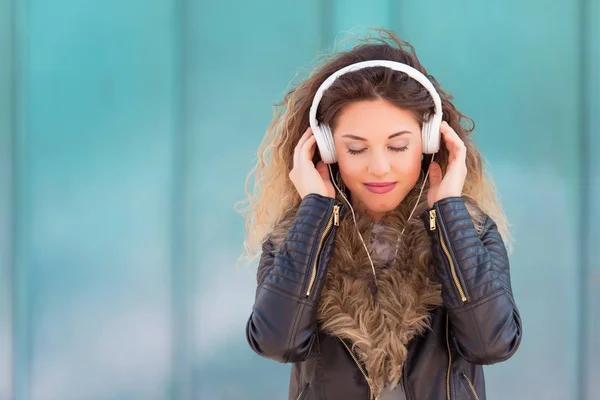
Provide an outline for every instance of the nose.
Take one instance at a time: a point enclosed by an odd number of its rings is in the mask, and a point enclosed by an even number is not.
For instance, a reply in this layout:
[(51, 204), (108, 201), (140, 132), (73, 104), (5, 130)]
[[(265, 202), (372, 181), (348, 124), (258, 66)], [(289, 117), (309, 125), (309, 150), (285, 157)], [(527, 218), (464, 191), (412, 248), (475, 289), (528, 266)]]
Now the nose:
[(390, 172), (390, 163), (385, 154), (380, 152), (374, 152), (372, 157), (369, 163), (369, 173), (377, 177), (382, 177), (386, 175)]

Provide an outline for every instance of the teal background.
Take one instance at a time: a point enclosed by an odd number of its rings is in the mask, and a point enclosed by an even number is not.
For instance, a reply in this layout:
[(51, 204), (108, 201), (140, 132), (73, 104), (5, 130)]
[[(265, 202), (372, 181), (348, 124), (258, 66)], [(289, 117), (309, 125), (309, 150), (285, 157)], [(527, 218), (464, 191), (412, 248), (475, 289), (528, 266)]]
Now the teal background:
[(235, 261), (242, 248), (244, 222), (233, 210), (234, 203), (244, 197), (243, 185), (272, 114), (270, 105), (282, 98), (289, 85), (307, 76), (318, 55), (328, 51), (351, 31), (359, 35), (368, 27), (389, 27), (414, 45), (423, 64), (455, 98), (458, 108), (477, 122), (476, 139), (494, 177), (517, 243), (511, 260), (513, 288), (525, 324), (521, 348), (510, 361), (485, 368), (489, 399), (596, 399), (600, 390), (600, 211), (600, 161), (594, 157), (600, 149), (600, 0), (533, 0), (486, 2), (471, 0), (375, 1), (308, 0), (303, 2), (154, 0), (0, 0), (0, 400), (86, 399), (286, 399), (290, 366), (259, 358), (245, 343), (244, 326), (253, 304), (256, 265), (236, 270)]

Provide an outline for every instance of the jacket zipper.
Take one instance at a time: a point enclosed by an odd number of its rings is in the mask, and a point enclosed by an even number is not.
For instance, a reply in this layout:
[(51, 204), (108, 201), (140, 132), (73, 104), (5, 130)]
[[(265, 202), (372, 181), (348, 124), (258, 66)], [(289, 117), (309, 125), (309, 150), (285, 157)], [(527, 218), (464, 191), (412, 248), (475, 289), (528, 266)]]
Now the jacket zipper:
[(301, 391), (297, 397), (296, 400), (300, 400), (307, 389), (309, 385), (310, 384), (306, 383)]
[(441, 229), (437, 229), (437, 218), (436, 209), (429, 210), (430, 222), (430, 231), (438, 230), (441, 245), (444, 252), (449, 263), (452, 277), (460, 296), (463, 303), (467, 302), (467, 298), (465, 292), (460, 283), (456, 270), (455, 266), (443, 236)]
[(364, 377), (369, 389), (369, 399), (371, 400), (372, 398), (372, 389), (367, 375), (365, 371), (360, 364), (360, 363), (357, 358), (345, 342), (340, 337), (339, 341), (340, 340), (351, 356)]
[(447, 312), (446, 314), (446, 343), (448, 354), (448, 365), (446, 377), (446, 394), (447, 400), (451, 400), (450, 391), (450, 381), (451, 371), (452, 357), (450, 348), (449, 337), (449, 320)]
[(315, 281), (316, 277), (317, 270), (317, 266), (323, 244), (327, 236), (333, 225), (339, 226), (339, 206), (334, 204), (333, 208), (333, 212), (330, 216), (324, 231), (321, 237), (315, 258), (309, 283), (308, 288), (306, 293), (306, 297), (309, 297)]
[(467, 373), (462, 372), (461, 375), (467, 384), (475, 400), (479, 400), (478, 396), (475, 390), (474, 386), (466, 374)]

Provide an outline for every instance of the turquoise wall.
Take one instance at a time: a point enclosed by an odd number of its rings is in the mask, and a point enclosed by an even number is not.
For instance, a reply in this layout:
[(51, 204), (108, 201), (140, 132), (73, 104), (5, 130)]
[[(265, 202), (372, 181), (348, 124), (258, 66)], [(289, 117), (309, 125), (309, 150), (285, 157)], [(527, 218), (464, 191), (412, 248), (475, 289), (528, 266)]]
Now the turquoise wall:
[(272, 113), (270, 105), (280, 100), (291, 82), (304, 78), (318, 57), (351, 31), (359, 34), (372, 25), (391, 28), (415, 46), (424, 65), (456, 99), (457, 107), (477, 122), (476, 139), (494, 176), (516, 240), (512, 261), (513, 287), (524, 321), (524, 338), (519, 352), (507, 362), (486, 368), (489, 398), (592, 400), (600, 390), (600, 227), (600, 162), (592, 156), (600, 151), (600, 0), (509, 0), (501, 2), (423, 0), (418, 2), (381, 0), (234, 1), (96, 0), (0, 0), (0, 400), (193, 399), (285, 399), (290, 367), (257, 357), (245, 342), (244, 327), (255, 296), (255, 266), (235, 270), (235, 261), (242, 248), (244, 222), (233, 210), (234, 203), (244, 197), (243, 184)]

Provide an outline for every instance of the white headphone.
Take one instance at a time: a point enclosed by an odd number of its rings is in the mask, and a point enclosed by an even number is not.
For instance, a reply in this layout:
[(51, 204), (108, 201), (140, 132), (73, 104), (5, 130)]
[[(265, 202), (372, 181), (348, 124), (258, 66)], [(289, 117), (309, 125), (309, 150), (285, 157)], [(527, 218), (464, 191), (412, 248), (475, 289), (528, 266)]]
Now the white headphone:
[(328, 77), (321, 85), (316, 93), (311, 106), (309, 114), (309, 122), (317, 143), (321, 158), (325, 164), (331, 164), (337, 162), (337, 158), (331, 128), (325, 124), (319, 124), (316, 118), (317, 110), (324, 93), (335, 81), (337, 78), (346, 73), (351, 72), (370, 67), (385, 67), (405, 73), (418, 82), (431, 94), (434, 102), (434, 114), (430, 116), (424, 123), (422, 129), (422, 143), (423, 153), (428, 154), (434, 154), (439, 150), (440, 144), (440, 127), (442, 120), (442, 109), (440, 97), (433, 85), (428, 78), (416, 69), (408, 65), (402, 63), (386, 60), (370, 60), (349, 65), (337, 71)]

